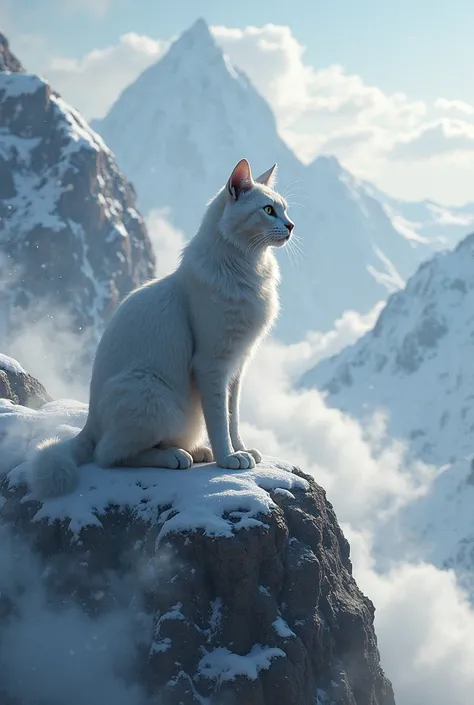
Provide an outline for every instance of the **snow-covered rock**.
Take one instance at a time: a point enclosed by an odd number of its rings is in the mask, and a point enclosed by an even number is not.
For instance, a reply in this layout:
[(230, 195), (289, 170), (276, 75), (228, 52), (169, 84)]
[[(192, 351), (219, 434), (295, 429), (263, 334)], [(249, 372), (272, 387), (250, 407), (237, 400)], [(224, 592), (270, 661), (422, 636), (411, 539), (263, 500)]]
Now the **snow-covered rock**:
[(0, 45), (3, 49), (0, 80), (0, 321), (3, 340), (31, 310), (31, 318), (46, 314), (53, 316), (60, 311), (66, 313), (74, 330), (92, 330), (96, 340), (107, 318), (117, 302), (133, 288), (154, 274), (154, 257), (142, 218), (135, 208), (135, 193), (115, 164), (114, 157), (101, 138), (92, 131), (81, 115), (71, 107), (40, 77), (21, 72), (21, 66), (9, 52), (6, 42), (2, 37)]
[(44, 404), (52, 400), (41, 383), (36, 378), (31, 375), (14, 359), (4, 354), (0, 353), (0, 399), (5, 399), (15, 404), (19, 403), (24, 406), (34, 408), (39, 408)]
[[(53, 432), (65, 437), (74, 434), (86, 422), (87, 406), (69, 401), (47, 403), (37, 411), (6, 402), (0, 408), (0, 453), (4, 478), (0, 486), (0, 528), (14, 527), (16, 533), (8, 564), (0, 567), (0, 649), (3, 635), (22, 621), (21, 603), (28, 599), (29, 619), (39, 618), (38, 591), (44, 591), (51, 615), (68, 619), (75, 609), (101, 624), (125, 607), (126, 615), (119, 637), (127, 646), (128, 664), (118, 677), (125, 687), (147, 692), (151, 702), (190, 705), (216, 705), (225, 701), (253, 705), (314, 705), (315, 701), (338, 705), (394, 705), (392, 686), (381, 670), (373, 624), (374, 606), (359, 590), (353, 578), (348, 545), (322, 489), (312, 479), (287, 463), (268, 458), (251, 471), (228, 472), (212, 464), (195, 466), (188, 472), (157, 469), (101, 469), (93, 464), (82, 467), (80, 485), (74, 494), (39, 503), (25, 485), (33, 444)], [(99, 626), (92, 641), (80, 640), (71, 628), (61, 647), (79, 659), (92, 649), (116, 647)], [(20, 638), (19, 651), (38, 686), (35, 695), (47, 696), (49, 675), (58, 666), (43, 659), (39, 668), (37, 654), (22, 647)], [(4, 670), (0, 661), (0, 692), (6, 704), (22, 693), (22, 685)], [(132, 702), (149, 702), (144, 694)], [(32, 621), (24, 636), (30, 640)]]
[(438, 565), (455, 567), (464, 580), (470, 573), (474, 589), (474, 488), (472, 481), (471, 462), (474, 450), (474, 236), (469, 234), (453, 251), (438, 253), (428, 262), (422, 265), (403, 290), (391, 296), (372, 330), (354, 344), (332, 358), (321, 362), (303, 376), (302, 385), (327, 391), (327, 402), (363, 421), (369, 420), (375, 411), (381, 411), (386, 415), (389, 435), (406, 441), (411, 455), (440, 468), (440, 472), (427, 495), (406, 509), (398, 518), (400, 535), (403, 541), (410, 539), (423, 546), (424, 554)]
[(199, 20), (175, 42), (161, 59), (142, 73), (137, 80), (123, 91), (104, 119), (91, 123), (114, 151), (120, 164), (134, 184), (142, 212), (147, 213), (152, 209), (167, 209), (170, 222), (191, 237), (198, 225), (206, 203), (225, 182), (234, 164), (243, 156), (249, 159), (256, 174), (268, 169), (275, 161), (279, 164), (279, 187), (288, 198), (301, 252), (278, 252), (283, 271), (281, 291), (283, 310), (276, 334), (286, 340), (296, 340), (312, 329), (329, 329), (336, 318), (349, 308), (364, 312), (399, 287), (422, 259), (431, 253), (429, 244), (408, 239), (397, 231), (379, 202), (332, 157), (320, 157), (308, 166), (301, 163), (280, 137), (271, 109), (244, 73), (232, 64), (217, 45), (204, 21)]

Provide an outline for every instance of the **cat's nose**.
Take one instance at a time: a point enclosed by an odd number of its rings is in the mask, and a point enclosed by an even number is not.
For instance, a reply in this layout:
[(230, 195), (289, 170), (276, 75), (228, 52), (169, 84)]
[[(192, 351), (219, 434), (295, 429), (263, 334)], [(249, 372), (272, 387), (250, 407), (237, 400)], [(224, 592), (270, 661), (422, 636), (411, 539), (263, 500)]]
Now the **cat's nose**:
[(294, 223), (290, 222), (286, 223), (285, 224), (285, 225), (289, 232), (291, 233), (294, 227)]

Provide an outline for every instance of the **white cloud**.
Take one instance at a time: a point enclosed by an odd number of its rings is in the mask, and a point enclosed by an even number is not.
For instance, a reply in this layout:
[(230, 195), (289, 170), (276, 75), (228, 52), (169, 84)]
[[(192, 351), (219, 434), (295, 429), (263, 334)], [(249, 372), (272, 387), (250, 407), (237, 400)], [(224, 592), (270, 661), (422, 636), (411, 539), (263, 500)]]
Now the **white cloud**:
[(386, 94), (377, 87), (367, 85), (360, 76), (348, 73), (340, 64), (317, 69), (304, 62), (304, 49), (293, 35), (289, 27), (268, 24), (262, 27), (248, 27), (244, 29), (231, 29), (223, 27), (213, 27), (213, 34), (233, 61), (247, 72), (257, 87), (274, 108), (283, 134), (304, 158), (310, 159), (320, 147), (321, 141), (317, 135), (324, 135), (323, 141), (330, 138), (334, 131), (351, 128), (370, 132), (377, 127), (387, 129), (404, 129), (412, 127), (426, 115), (427, 107), (422, 100), (411, 101), (404, 93)]
[[(474, 122), (474, 107), (462, 101), (440, 98), (432, 105), (425, 100), (413, 99), (402, 93), (386, 93), (380, 87), (367, 85), (362, 77), (351, 73), (339, 65), (317, 68), (307, 63), (304, 49), (287, 26), (266, 25), (262, 27), (248, 27), (244, 29), (213, 28), (215, 36), (235, 63), (243, 68), (274, 109), (281, 134), (302, 159), (309, 160), (319, 152), (336, 154), (345, 166), (361, 177), (375, 181), (379, 187), (399, 197), (410, 199), (434, 198), (444, 202), (459, 203), (472, 199), (471, 173), (474, 166), (469, 134)], [(465, 117), (465, 130), (445, 127), (432, 136), (433, 151), (444, 154), (444, 159), (435, 163), (420, 162), (420, 156), (415, 149), (405, 151), (404, 163), (400, 158), (399, 143), (408, 142), (430, 127), (439, 115), (439, 111)]]
[(18, 328), (14, 334), (8, 336), (8, 343), (4, 343), (2, 349), (15, 359), (23, 359), (25, 369), (39, 379), (53, 398), (70, 397), (86, 402), (88, 397), (89, 371), (85, 360), (90, 359), (90, 352), (93, 347), (93, 342), (88, 332), (71, 333), (75, 326), (67, 313), (60, 311), (50, 314), (54, 309), (46, 303), (37, 308), (36, 323), (32, 322), (32, 309), (28, 310), (22, 323), (21, 314), (17, 312), (15, 323)]
[[(44, 567), (19, 539), (11, 533), (5, 525), (0, 524), (0, 593), (7, 606), (10, 601), (17, 609), (10, 618), (4, 619), (0, 636), (0, 695), (5, 697), (4, 686), (15, 700), (25, 705), (35, 705), (40, 701), (55, 705), (66, 702), (70, 705), (95, 705), (112, 702), (116, 705), (146, 705), (147, 697), (140, 687), (126, 683), (121, 674), (130, 673), (135, 655), (134, 648), (137, 640), (149, 635), (150, 626), (145, 623), (139, 631), (130, 610), (123, 608), (99, 611), (92, 619), (65, 598), (60, 611), (52, 608), (44, 587), (48, 577)], [(124, 604), (127, 597), (133, 597), (133, 583), (125, 575), (122, 581)], [(142, 578), (135, 571), (134, 582)]]
[(166, 276), (175, 270), (179, 262), (179, 258), (181, 251), (185, 244), (186, 240), (182, 232), (172, 226), (167, 219), (167, 210), (152, 210), (149, 214), (146, 221), (148, 232), (153, 248), (156, 260), (156, 277)]
[(345, 311), (341, 317), (334, 322), (334, 326), (331, 330), (323, 332), (310, 330), (302, 341), (286, 346), (280, 349), (284, 354), (284, 367), (290, 381), (295, 381), (300, 378), (303, 373), (311, 368), (323, 359), (336, 355), (345, 347), (352, 344), (360, 337), (373, 328), (380, 313), (386, 302), (380, 301), (365, 315), (352, 310)]
[(45, 64), (42, 72), (56, 90), (88, 118), (103, 116), (121, 92), (129, 83), (133, 82), (144, 69), (157, 60), (167, 47), (167, 42), (128, 32), (121, 37), (118, 44), (90, 51), (80, 60), (57, 57)]
[(434, 106), (437, 109), (444, 112), (453, 112), (464, 115), (474, 115), (474, 106), (469, 104), (464, 101), (460, 100), (451, 100), (440, 98), (435, 101)]
[(474, 125), (458, 119), (442, 118), (430, 123), (423, 124), (419, 129), (402, 137), (395, 143), (391, 153), (391, 158), (409, 161), (428, 160), (434, 159), (442, 155), (446, 155), (474, 150)]
[(424, 702), (433, 705), (466, 705), (474, 691), (474, 640), (472, 636), (474, 628), (474, 610), (458, 585), (452, 572), (442, 571), (427, 563), (401, 563), (394, 565), (385, 573), (378, 573), (370, 556), (370, 537), (345, 526), (345, 532), (351, 544), (355, 578), (363, 591), (370, 596), (376, 607), (376, 629), (383, 667), (395, 685), (396, 702), (406, 705), (419, 705)]
[[(318, 390), (293, 391), (292, 386), (295, 370), (307, 364), (309, 356), (307, 346), (286, 346), (271, 340), (263, 345), (249, 367), (243, 394), (243, 410), (249, 446), (263, 447), (264, 452), (285, 458), (311, 473), (327, 490), (336, 509), (344, 520), (371, 526), (378, 516), (395, 509), (418, 495), (430, 480), (432, 471), (421, 463), (405, 467), (405, 449), (403, 444), (386, 437), (384, 420), (381, 416), (375, 417), (370, 428), (364, 429), (355, 421), (335, 409), (328, 408)], [(317, 357), (321, 341), (313, 333)], [(299, 351), (304, 361), (297, 360)]]

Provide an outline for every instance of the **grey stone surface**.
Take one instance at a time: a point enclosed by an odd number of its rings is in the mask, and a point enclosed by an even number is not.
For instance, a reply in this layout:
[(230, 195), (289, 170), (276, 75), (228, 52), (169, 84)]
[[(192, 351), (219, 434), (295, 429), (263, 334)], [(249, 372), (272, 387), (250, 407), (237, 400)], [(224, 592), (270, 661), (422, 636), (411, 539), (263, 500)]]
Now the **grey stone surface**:
[(42, 384), (34, 377), (26, 372), (18, 372), (12, 369), (8, 366), (3, 366), (0, 358), (0, 398), (4, 398), (9, 400), (16, 404), (36, 409), (40, 408), (44, 404), (52, 400)]

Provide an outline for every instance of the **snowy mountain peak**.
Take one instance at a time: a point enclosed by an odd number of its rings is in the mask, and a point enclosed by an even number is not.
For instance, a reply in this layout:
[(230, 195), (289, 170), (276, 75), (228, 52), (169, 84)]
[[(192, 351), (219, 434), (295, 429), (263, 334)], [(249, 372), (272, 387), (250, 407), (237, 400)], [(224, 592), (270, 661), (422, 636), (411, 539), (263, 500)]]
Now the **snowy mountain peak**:
[[(173, 224), (191, 235), (199, 222), (206, 202), (223, 184), (233, 164), (246, 153), (252, 158), (256, 170), (264, 171), (276, 161), (298, 163), (289, 150), (277, 137), (274, 117), (269, 107), (244, 74), (234, 67), (215, 42), (204, 20), (199, 20), (176, 40), (161, 59), (142, 73), (134, 83), (124, 90), (103, 120), (95, 121), (94, 125), (113, 149), (120, 163), (134, 182), (142, 209), (146, 212), (153, 208), (170, 208)], [(186, 191), (186, 208), (174, 209), (177, 195)], [(268, 135), (274, 133), (274, 142)]]
[(186, 80), (187, 78), (195, 83), (195, 88), (200, 89), (208, 84), (210, 76), (220, 77), (220, 82), (225, 81), (229, 78), (239, 80), (245, 84), (249, 83), (248, 78), (233, 65), (216, 42), (207, 24), (203, 19), (199, 19), (173, 42), (168, 51), (149, 71), (149, 77), (159, 76), (166, 72), (176, 80)]
[(203, 18), (199, 18), (195, 23), (179, 36), (177, 40), (173, 43), (172, 48), (174, 52), (191, 50), (201, 53), (205, 51), (221, 52), (217, 45), (207, 24)]

